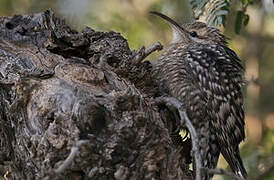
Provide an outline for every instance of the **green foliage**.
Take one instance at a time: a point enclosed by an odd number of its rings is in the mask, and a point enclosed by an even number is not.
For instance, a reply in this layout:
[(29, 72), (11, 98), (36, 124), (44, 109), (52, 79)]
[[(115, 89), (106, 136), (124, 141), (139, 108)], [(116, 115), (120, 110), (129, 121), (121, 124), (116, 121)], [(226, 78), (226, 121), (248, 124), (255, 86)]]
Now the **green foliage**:
[[(190, 3), (192, 8), (194, 12), (195, 18), (199, 18), (203, 15), (207, 16), (206, 17), (206, 22), (208, 25), (216, 27), (216, 26), (223, 25), (224, 27), (225, 23), (226, 17), (229, 13), (229, 9), (231, 5), (230, 0), (191, 0)], [(235, 31), (238, 35), (242, 29), (242, 25), (246, 26), (248, 24), (249, 20), (249, 15), (245, 13), (247, 8), (252, 2), (252, 0), (238, 0), (241, 4), (241, 9), (237, 11), (237, 13), (235, 23)], [(238, 2), (236, 1), (235, 1), (236, 4)]]
[(195, 18), (199, 18), (203, 15), (206, 15), (206, 23), (211, 26), (215, 26), (215, 27), (219, 25), (224, 25), (226, 16), (229, 12), (229, 8), (230, 4), (228, 0), (191, 0), (190, 4), (191, 4), (192, 9), (194, 10), (194, 14)]
[(246, 26), (248, 24), (249, 20), (249, 16), (248, 14), (244, 14), (244, 12), (242, 11), (237, 11), (235, 25), (235, 32), (238, 34), (240, 34), (240, 31), (242, 27), (242, 25)]
[(241, 28), (242, 22), (243, 17), (244, 15), (242, 11), (237, 11), (236, 18), (235, 27), (235, 31), (238, 35), (239, 33)]

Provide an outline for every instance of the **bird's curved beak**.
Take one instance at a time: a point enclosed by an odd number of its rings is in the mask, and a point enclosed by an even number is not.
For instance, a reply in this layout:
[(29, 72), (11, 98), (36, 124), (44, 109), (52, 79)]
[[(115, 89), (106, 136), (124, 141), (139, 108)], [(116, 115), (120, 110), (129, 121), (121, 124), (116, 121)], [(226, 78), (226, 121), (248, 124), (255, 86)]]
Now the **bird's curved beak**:
[(175, 43), (185, 38), (187, 31), (185, 29), (172, 19), (165, 15), (161, 13), (153, 11), (150, 12), (150, 13), (158, 16), (162, 18), (166, 21), (168, 22), (168, 23), (171, 27), (173, 31), (173, 38), (172, 43)]

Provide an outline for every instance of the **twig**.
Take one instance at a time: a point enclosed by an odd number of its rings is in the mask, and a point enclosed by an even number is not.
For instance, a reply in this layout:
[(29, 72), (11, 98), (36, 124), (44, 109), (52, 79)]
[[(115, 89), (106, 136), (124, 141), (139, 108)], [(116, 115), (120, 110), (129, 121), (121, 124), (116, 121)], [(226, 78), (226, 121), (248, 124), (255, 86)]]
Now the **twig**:
[(137, 51), (133, 60), (133, 63), (136, 64), (140, 63), (140, 62), (153, 52), (155, 51), (159, 51), (163, 49), (163, 46), (159, 43), (161, 42), (157, 42), (151, 45), (147, 48), (144, 47), (144, 46)]
[(77, 146), (72, 147), (71, 151), (69, 155), (63, 163), (55, 170), (53, 171), (58, 174), (64, 172), (72, 162), (76, 156), (79, 150), (79, 146), (80, 147), (83, 145), (88, 143), (88, 141), (86, 140), (81, 140), (77, 142), (76, 145)]
[(209, 174), (214, 174), (225, 175), (233, 178), (237, 180), (245, 180), (235, 174), (231, 172), (228, 172), (223, 169), (215, 168), (217, 169), (211, 169), (203, 167), (202, 166), (202, 170)]
[(171, 105), (177, 108), (178, 111), (182, 122), (181, 123), (186, 125), (187, 128), (191, 135), (192, 147), (192, 149), (194, 153), (195, 165), (196, 171), (196, 175), (195, 179), (197, 180), (201, 180), (201, 166), (202, 168), (201, 161), (201, 157), (199, 152), (198, 143), (198, 139), (196, 131), (187, 115), (185, 111), (182, 110), (182, 105), (176, 98), (170, 97), (159, 97), (157, 100), (157, 102), (164, 102), (165, 104), (170, 106)]
[(212, 174), (217, 174), (229, 176), (238, 180), (243, 180), (242, 178), (233, 173), (225, 171), (226, 170), (220, 169), (211, 169), (202, 167), (201, 157), (199, 151), (198, 142), (198, 138), (197, 133), (195, 129), (187, 115), (185, 111), (182, 110), (182, 105), (176, 98), (170, 97), (161, 97), (156, 99), (156, 100), (158, 103), (162, 103), (164, 102), (170, 109), (170, 105), (171, 106), (175, 107), (178, 111), (181, 119), (181, 123), (186, 125), (186, 126), (188, 130), (191, 135), (192, 147), (192, 149), (194, 153), (195, 164), (196, 170), (196, 175), (195, 179), (197, 180), (201, 180), (201, 170), (205, 171), (205, 173)]
[(201, 166), (202, 168), (201, 161), (201, 157), (199, 152), (198, 141), (198, 137), (196, 131), (188, 117), (185, 111), (183, 111), (179, 110), (179, 112), (181, 119), (185, 119), (183, 121), (185, 124), (191, 135), (192, 147), (192, 149), (194, 153), (195, 160), (196, 176), (196, 180), (200, 180), (201, 178)]
[(151, 54), (151, 53), (155, 51), (159, 51), (163, 49), (163, 47), (160, 42), (157, 42), (151, 45), (147, 48), (145, 50), (145, 55), (147, 56)]

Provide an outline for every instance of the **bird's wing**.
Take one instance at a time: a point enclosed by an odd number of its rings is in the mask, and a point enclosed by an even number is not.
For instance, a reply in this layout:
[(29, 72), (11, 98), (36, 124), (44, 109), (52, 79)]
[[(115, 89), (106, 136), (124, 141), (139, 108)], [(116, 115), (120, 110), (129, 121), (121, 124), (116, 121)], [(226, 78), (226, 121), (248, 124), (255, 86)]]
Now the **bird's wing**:
[(243, 68), (237, 56), (233, 51), (226, 47), (214, 45), (200, 45), (198, 46), (189, 46), (189, 47), (185, 54), (185, 60), (189, 65), (193, 72), (192, 75), (198, 85), (207, 96), (207, 112), (211, 120), (211, 125), (214, 129), (218, 143), (219, 143), (220, 147), (227, 147), (233, 145), (237, 145), (245, 138), (244, 125), (244, 120), (243, 99), (241, 89), (243, 82)]

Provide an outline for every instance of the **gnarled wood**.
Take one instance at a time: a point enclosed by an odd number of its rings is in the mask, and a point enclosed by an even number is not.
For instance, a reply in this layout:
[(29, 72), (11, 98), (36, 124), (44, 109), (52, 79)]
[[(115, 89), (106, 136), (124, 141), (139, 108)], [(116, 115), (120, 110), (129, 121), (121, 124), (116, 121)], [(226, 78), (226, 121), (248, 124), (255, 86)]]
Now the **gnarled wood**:
[(160, 114), (154, 100), (157, 89), (151, 75), (151, 65), (147, 62), (137, 62), (139, 54), (147, 52), (143, 50), (137, 51), (130, 51), (127, 42), (119, 33), (111, 32), (96, 32), (88, 27), (79, 33), (69, 28), (63, 21), (55, 17), (52, 11), (46, 11), (41, 13), (30, 15), (18, 15), (11, 17), (4, 17), (0, 19), (0, 149), (0, 171), (2, 175), (9, 171), (8, 177), (14, 179), (141, 179), (187, 179), (192, 178), (191, 174), (181, 161), (181, 155), (178, 149), (172, 144), (166, 122), (168, 120)]

